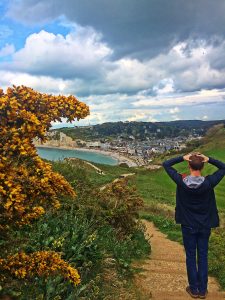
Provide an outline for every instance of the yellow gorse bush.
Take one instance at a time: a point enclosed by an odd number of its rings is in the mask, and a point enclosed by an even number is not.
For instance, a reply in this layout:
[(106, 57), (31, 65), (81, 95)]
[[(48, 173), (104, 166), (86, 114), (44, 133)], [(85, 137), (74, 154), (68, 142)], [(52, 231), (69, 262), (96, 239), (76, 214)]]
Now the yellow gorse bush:
[(29, 224), (32, 220), (37, 218), (44, 214), (46, 209), (51, 206), (57, 208), (59, 207), (58, 195), (67, 194), (75, 197), (75, 192), (66, 180), (59, 174), (53, 172), (50, 164), (43, 161), (37, 154), (36, 148), (33, 144), (33, 139), (36, 138), (46, 141), (46, 134), (50, 127), (52, 121), (60, 121), (62, 116), (70, 121), (85, 118), (89, 113), (89, 109), (87, 105), (79, 101), (73, 96), (54, 96), (37, 92), (30, 88), (22, 86), (12, 88), (8, 88), (5, 94), (1, 89), (0, 92), (0, 208), (1, 214), (0, 225), (4, 227), (10, 224)]
[(60, 255), (58, 253), (50, 251), (40, 251), (28, 255), (23, 252), (10, 256), (5, 259), (0, 259), (0, 269), (1, 269), (19, 279), (28, 279), (37, 276), (46, 276), (46, 277), (60, 273), (64, 278), (69, 280), (72, 283), (76, 285), (80, 283), (80, 277), (76, 269), (72, 268), (68, 263), (61, 259)]
[[(60, 207), (60, 203), (58, 199), (58, 195), (69, 195), (75, 198), (75, 192), (69, 183), (59, 174), (52, 171), (51, 165), (45, 162), (38, 156), (37, 151), (33, 143), (34, 138), (38, 138), (43, 142), (47, 140), (46, 133), (50, 129), (52, 121), (61, 121), (61, 118), (66, 118), (69, 122), (85, 118), (89, 113), (89, 109), (87, 105), (79, 101), (73, 96), (56, 96), (37, 92), (30, 88), (23, 86), (8, 88), (5, 93), (0, 88), (0, 230), (6, 230), (7, 228), (29, 224), (34, 220), (44, 214), (47, 209), (56, 209)], [(46, 276), (57, 273), (61, 274), (75, 284), (78, 284), (80, 280), (78, 272), (67, 263), (60, 258), (59, 254), (54, 252), (43, 251), (30, 254), (20, 253), (0, 259), (0, 272), (3, 272), (4, 276), (10, 275), (19, 278), (29, 278), (37, 275), (42, 276)]]

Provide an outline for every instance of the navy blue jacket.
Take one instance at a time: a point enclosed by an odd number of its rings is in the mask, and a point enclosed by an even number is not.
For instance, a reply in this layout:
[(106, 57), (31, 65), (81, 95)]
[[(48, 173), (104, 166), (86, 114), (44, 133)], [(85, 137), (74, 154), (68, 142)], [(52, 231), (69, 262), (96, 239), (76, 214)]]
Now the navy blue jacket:
[(219, 226), (219, 219), (214, 190), (214, 188), (222, 179), (225, 175), (225, 164), (222, 162), (212, 158), (213, 157), (209, 157), (209, 163), (214, 165), (219, 169), (211, 175), (206, 176), (204, 181), (200, 185), (198, 188), (190, 188), (184, 183), (182, 175), (177, 172), (171, 165), (182, 162), (184, 160), (182, 156), (178, 156), (180, 157), (170, 159), (164, 162), (163, 166), (168, 174), (173, 180), (177, 184), (176, 197), (175, 219), (177, 224), (181, 224), (194, 227), (198, 227), (211, 228)]

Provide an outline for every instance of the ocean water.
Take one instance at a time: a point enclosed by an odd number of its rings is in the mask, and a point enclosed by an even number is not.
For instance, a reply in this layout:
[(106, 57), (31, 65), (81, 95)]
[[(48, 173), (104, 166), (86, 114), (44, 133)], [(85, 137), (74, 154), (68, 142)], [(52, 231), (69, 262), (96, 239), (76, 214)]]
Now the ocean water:
[(37, 151), (40, 156), (41, 157), (50, 160), (54, 161), (58, 160), (62, 160), (65, 158), (69, 157), (73, 157), (92, 162), (110, 165), (117, 165), (118, 163), (116, 159), (112, 158), (109, 156), (101, 154), (102, 153), (84, 151), (74, 150), (68, 150), (52, 148), (37, 147)]

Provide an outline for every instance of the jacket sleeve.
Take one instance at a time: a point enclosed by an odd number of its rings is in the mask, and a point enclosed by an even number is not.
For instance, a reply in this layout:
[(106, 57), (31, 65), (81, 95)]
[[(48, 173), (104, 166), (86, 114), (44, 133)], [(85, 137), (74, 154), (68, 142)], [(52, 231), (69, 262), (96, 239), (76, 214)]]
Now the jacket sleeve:
[(225, 175), (225, 163), (222, 162), (211, 157), (209, 157), (209, 161), (208, 162), (213, 165), (217, 167), (219, 169), (212, 174), (213, 175), (208, 175), (207, 177), (209, 180), (212, 186), (215, 187), (222, 179)]
[(180, 184), (182, 181), (182, 175), (177, 172), (177, 170), (172, 167), (173, 165), (181, 162), (184, 161), (183, 157), (181, 156), (174, 158), (164, 161), (162, 165), (167, 173), (172, 179), (176, 184)]

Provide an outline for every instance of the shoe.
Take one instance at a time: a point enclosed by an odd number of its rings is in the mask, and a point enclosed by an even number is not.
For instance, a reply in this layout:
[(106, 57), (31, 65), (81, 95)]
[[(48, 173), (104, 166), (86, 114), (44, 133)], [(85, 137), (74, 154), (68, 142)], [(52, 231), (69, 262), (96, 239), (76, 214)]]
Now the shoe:
[(199, 298), (201, 299), (205, 299), (208, 293), (208, 289), (204, 294), (199, 293)]
[(186, 288), (187, 293), (193, 298), (198, 298), (199, 296), (200, 295), (196, 292), (197, 293), (192, 292), (189, 286)]

